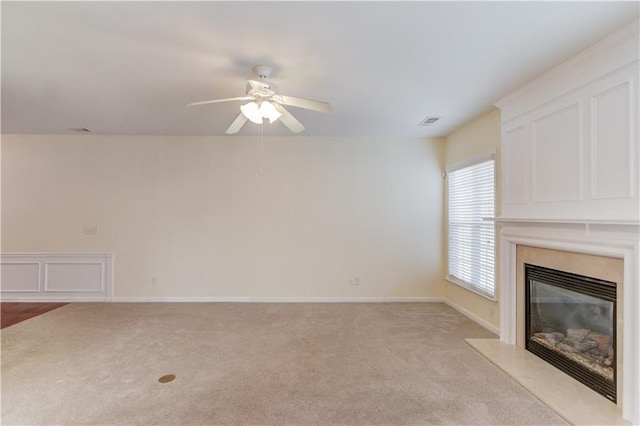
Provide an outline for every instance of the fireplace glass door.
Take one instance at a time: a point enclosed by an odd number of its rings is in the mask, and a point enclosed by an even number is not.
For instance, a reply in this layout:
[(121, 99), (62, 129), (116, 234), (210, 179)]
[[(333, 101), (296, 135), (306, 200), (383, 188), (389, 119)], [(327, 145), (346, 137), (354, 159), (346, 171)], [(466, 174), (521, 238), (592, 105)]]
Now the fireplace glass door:
[(615, 349), (616, 287), (615, 283), (527, 264), (525, 268), (526, 287), (526, 348), (533, 353), (611, 400), (616, 402), (616, 356)]

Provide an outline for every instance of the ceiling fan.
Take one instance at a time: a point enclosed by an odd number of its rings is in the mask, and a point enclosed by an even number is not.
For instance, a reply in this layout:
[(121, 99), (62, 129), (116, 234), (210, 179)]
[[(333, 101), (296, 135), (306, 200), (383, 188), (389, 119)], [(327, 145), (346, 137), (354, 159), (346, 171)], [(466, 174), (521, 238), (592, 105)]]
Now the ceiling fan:
[(248, 120), (260, 125), (266, 117), (270, 123), (280, 120), (288, 129), (294, 133), (302, 132), (305, 128), (284, 106), (289, 106), (327, 113), (331, 113), (333, 109), (329, 103), (277, 94), (278, 89), (276, 85), (265, 80), (270, 76), (272, 69), (265, 65), (255, 65), (253, 70), (260, 80), (248, 80), (245, 96), (196, 102), (187, 105), (188, 107), (193, 106), (234, 101), (251, 101), (240, 106), (241, 112), (226, 131), (226, 134), (236, 134)]

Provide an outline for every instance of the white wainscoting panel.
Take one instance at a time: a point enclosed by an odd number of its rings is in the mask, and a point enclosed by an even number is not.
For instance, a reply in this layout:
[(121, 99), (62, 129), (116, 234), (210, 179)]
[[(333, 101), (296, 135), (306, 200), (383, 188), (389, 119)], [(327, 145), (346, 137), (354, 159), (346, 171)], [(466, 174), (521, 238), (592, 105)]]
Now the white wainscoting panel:
[(555, 111), (533, 121), (532, 126), (533, 162), (532, 166), (533, 178), (533, 202), (577, 200), (582, 199), (582, 145), (580, 111), (579, 102)]
[(591, 104), (592, 136), (592, 198), (597, 199), (608, 198), (629, 197), (633, 196), (633, 185), (632, 160), (634, 156), (633, 143), (630, 132), (632, 120), (631, 113), (631, 80), (593, 96)]
[(1, 275), (1, 292), (40, 292), (40, 264), (37, 262), (22, 262), (18, 261), (4, 262), (3, 260)]
[(12, 253), (1, 255), (0, 286), (0, 293), (3, 301), (103, 301), (110, 300), (112, 293), (112, 254), (76, 254), (42, 253)]
[(102, 293), (104, 285), (104, 263), (97, 262), (97, 263), (58, 262), (45, 262), (45, 275), (44, 288), (45, 292), (93, 292)]
[(504, 181), (504, 190), (503, 199), (506, 204), (518, 204), (527, 203), (529, 199), (528, 188), (528, 175), (527, 171), (529, 166), (528, 162), (530, 156), (528, 140), (529, 140), (528, 129), (530, 132), (530, 126), (519, 125), (516, 127), (505, 131), (503, 143), (502, 158)]

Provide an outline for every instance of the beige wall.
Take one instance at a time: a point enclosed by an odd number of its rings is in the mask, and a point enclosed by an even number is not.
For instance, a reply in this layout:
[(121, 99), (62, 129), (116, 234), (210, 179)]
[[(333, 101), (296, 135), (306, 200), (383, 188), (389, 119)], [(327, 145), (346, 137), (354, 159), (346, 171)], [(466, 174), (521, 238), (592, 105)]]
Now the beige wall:
[[(173, 137), (74, 135), (2, 135), (2, 252), (115, 252), (114, 296), (119, 297), (217, 297), (236, 296), (259, 297), (348, 297), (441, 296), (441, 235), (443, 187), (441, 173), (444, 167), (444, 144), (441, 140), (326, 138), (265, 138), (263, 155), (256, 138), (232, 137)], [(82, 235), (85, 225), (98, 225), (98, 236)], [(349, 277), (360, 277), (360, 286), (349, 286)]]
[[(450, 165), (455, 163), (495, 149), (496, 153), (496, 177), (497, 181), (496, 196), (496, 216), (500, 215), (501, 196), (500, 144), (501, 137), (500, 110), (494, 110), (457, 130), (446, 138), (446, 164)], [(449, 301), (495, 327), (499, 327), (499, 314), (498, 303), (478, 295), (454, 284), (447, 282), (444, 285), (444, 295)], [(496, 254), (496, 298), (499, 298), (498, 290), (499, 278), (497, 273), (499, 269), (497, 253)], [(446, 247), (443, 258), (443, 275), (446, 275)], [(446, 241), (446, 225), (444, 231), (444, 241)]]

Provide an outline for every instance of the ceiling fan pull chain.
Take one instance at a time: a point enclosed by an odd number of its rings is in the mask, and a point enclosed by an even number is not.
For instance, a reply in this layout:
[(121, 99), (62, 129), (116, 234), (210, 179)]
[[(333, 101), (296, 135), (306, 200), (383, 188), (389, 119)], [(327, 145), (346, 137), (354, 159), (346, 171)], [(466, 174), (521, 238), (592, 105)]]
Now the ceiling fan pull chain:
[(260, 132), (259, 149), (258, 153), (259, 157), (258, 161), (259, 169), (258, 167), (257, 177), (261, 177), (264, 171), (264, 140), (263, 142), (264, 137), (263, 132), (264, 128), (264, 124), (260, 124)]

